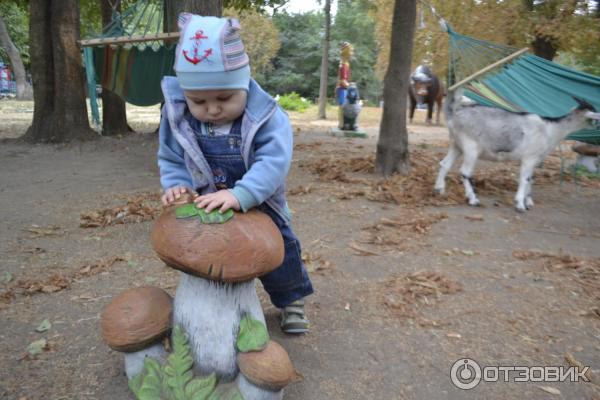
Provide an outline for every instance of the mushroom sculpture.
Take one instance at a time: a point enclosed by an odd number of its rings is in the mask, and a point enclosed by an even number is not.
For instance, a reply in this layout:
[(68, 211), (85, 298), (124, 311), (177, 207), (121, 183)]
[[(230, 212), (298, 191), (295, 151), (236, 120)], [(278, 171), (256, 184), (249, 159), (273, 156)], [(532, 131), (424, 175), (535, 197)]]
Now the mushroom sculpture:
[(578, 142), (571, 147), (573, 151), (578, 154), (576, 165), (580, 165), (584, 167), (588, 172), (592, 173), (596, 173), (599, 171), (600, 149), (600, 145), (586, 144), (587, 143)]
[(152, 287), (141, 287), (127, 290), (115, 297), (104, 310), (101, 317), (101, 333), (106, 343), (114, 350), (125, 353), (125, 365), (126, 375), (130, 379), (139, 374), (144, 367), (144, 361), (147, 356), (162, 361), (166, 358), (166, 352), (162, 344), (162, 339), (171, 331), (172, 309), (172, 299), (170, 295), (160, 288)]
[(166, 208), (155, 224), (151, 234), (151, 243), (158, 256), (170, 267), (180, 270), (181, 274), (173, 304), (173, 324), (186, 332), (196, 373), (204, 377), (214, 375), (220, 384), (228, 384), (236, 388), (243, 399), (269, 400), (283, 398), (283, 388), (295, 378), (296, 374), (286, 351), (269, 338), (261, 305), (256, 291), (254, 279), (275, 269), (284, 261), (284, 246), (282, 237), (278, 229), (267, 215), (256, 210), (245, 213), (206, 213), (194, 205), (191, 196), (185, 196), (179, 203)]

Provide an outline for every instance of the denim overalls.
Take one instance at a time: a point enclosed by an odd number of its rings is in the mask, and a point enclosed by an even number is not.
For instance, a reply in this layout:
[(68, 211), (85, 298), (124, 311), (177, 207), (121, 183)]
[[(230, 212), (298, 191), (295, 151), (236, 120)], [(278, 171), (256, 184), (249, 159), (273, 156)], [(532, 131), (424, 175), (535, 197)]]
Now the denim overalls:
[[(279, 229), (283, 237), (285, 248), (284, 260), (281, 266), (269, 273), (259, 278), (262, 282), (265, 289), (270, 296), (272, 302), (277, 308), (282, 308), (299, 299), (313, 293), (313, 288), (301, 258), (301, 250), (300, 243), (288, 224), (266, 204), (261, 204), (257, 208), (271, 217), (273, 221)], [(206, 125), (202, 127), (200, 122), (194, 119), (192, 125), (199, 145), (205, 158), (213, 172), (215, 185), (218, 190), (233, 188), (236, 181), (240, 180), (245, 173), (246, 169), (241, 153), (241, 126), (242, 116), (234, 122), (228, 135), (212, 135)], [(204, 128), (208, 134), (202, 134), (202, 128)]]

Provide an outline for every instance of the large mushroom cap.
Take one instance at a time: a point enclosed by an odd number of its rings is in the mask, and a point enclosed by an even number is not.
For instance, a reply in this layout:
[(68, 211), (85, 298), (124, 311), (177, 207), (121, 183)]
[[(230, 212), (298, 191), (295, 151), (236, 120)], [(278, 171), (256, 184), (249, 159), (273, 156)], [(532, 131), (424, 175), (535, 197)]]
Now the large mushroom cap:
[(238, 353), (237, 359), (240, 370), (245, 377), (251, 382), (259, 387), (275, 391), (279, 391), (296, 378), (297, 374), (285, 349), (277, 343), (271, 340), (262, 351), (254, 351), (243, 353)]
[(257, 210), (252, 210), (246, 213), (236, 213), (228, 222), (217, 224), (203, 224), (199, 217), (177, 218), (175, 214), (177, 207), (173, 206), (166, 209), (158, 219), (152, 230), (151, 241), (154, 249), (162, 260), (169, 266), (189, 274), (212, 280), (227, 282), (241, 282), (266, 274), (282, 264), (284, 256), (284, 246), (281, 233), (269, 216)]
[(171, 328), (172, 304), (172, 298), (168, 293), (158, 287), (141, 287), (126, 290), (114, 298), (105, 308), (101, 317), (101, 332), (106, 343), (114, 350), (125, 352), (132, 352), (141, 350), (165, 336)]

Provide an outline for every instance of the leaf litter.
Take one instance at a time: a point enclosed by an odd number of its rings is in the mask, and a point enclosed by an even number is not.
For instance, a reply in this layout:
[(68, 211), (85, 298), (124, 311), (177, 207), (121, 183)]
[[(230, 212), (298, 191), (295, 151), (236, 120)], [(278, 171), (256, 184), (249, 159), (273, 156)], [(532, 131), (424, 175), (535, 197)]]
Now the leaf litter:
[(80, 217), (81, 219), (80, 227), (85, 228), (96, 228), (119, 224), (136, 223), (152, 220), (156, 218), (162, 211), (162, 206), (160, 202), (160, 194), (152, 192), (139, 193), (126, 199), (126, 204), (109, 208), (103, 209), (92, 210), (81, 213)]
[[(537, 260), (539, 265), (547, 271), (558, 272), (569, 277), (579, 285), (596, 302), (600, 301), (600, 258), (591, 258), (579, 257), (566, 253), (556, 254), (533, 249), (528, 250), (516, 250), (512, 252), (513, 257), (522, 261)], [(600, 314), (596, 311), (598, 318)]]
[(433, 305), (442, 299), (442, 295), (448, 295), (457, 293), (462, 291), (462, 287), (459, 283), (449, 279), (440, 273), (428, 271), (415, 272), (415, 273), (399, 275), (385, 281), (381, 285), (381, 302), (390, 309), (394, 311), (394, 314), (400, 317), (414, 318), (419, 317), (418, 308), (421, 306)]
[(0, 295), (0, 301), (7, 303), (11, 302), (17, 294), (24, 295), (32, 295), (42, 293), (49, 294), (59, 292), (69, 288), (72, 283), (80, 279), (97, 275), (109, 270), (115, 263), (127, 261), (121, 257), (113, 257), (95, 263), (82, 266), (78, 270), (68, 274), (54, 274), (47, 278), (33, 279), (21, 279), (8, 286), (8, 290)]
[[(339, 199), (350, 199), (363, 196), (372, 201), (393, 203), (418, 207), (464, 204), (464, 189), (458, 173), (450, 173), (447, 177), (446, 194), (442, 196), (436, 194), (433, 189), (439, 166), (440, 155), (420, 149), (412, 149), (410, 153), (411, 173), (406, 175), (395, 174), (387, 178), (373, 177), (375, 170), (375, 154), (355, 157), (341, 157), (334, 154), (315, 160), (304, 162), (300, 166), (309, 169), (311, 173), (317, 175), (320, 181), (353, 184), (362, 184), (361, 188), (342, 188), (332, 185), (335, 196)], [(477, 171), (474, 180), (475, 188), (480, 194), (497, 197), (497, 201), (507, 204), (512, 204), (512, 197), (517, 188), (517, 171), (512, 163), (495, 163)], [(561, 162), (559, 157), (552, 155), (545, 160), (543, 167), (537, 169), (535, 177), (536, 185), (553, 184), (561, 180), (573, 182), (573, 177), (567, 173), (561, 172)], [(577, 185), (600, 187), (598, 180), (577, 178)]]

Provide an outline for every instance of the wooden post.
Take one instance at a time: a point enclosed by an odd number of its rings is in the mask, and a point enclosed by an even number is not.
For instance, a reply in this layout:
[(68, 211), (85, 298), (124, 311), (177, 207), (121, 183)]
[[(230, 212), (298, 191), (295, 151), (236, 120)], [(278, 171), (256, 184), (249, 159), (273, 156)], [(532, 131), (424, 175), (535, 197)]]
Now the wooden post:
[(517, 57), (528, 51), (528, 48), (524, 48), (502, 59), (487, 66), (464, 79), (448, 88), (448, 91), (452, 91), (465, 84), (473, 80), (495, 68), (496, 68), (511, 61)]
[(163, 40), (166, 41), (173, 41), (178, 40), (179, 36), (179, 32), (174, 32), (170, 33), (163, 33), (144, 35), (138, 35), (104, 38), (81, 40), (77, 42), (83, 47), (88, 46), (97, 46), (117, 44), (134, 43)]

